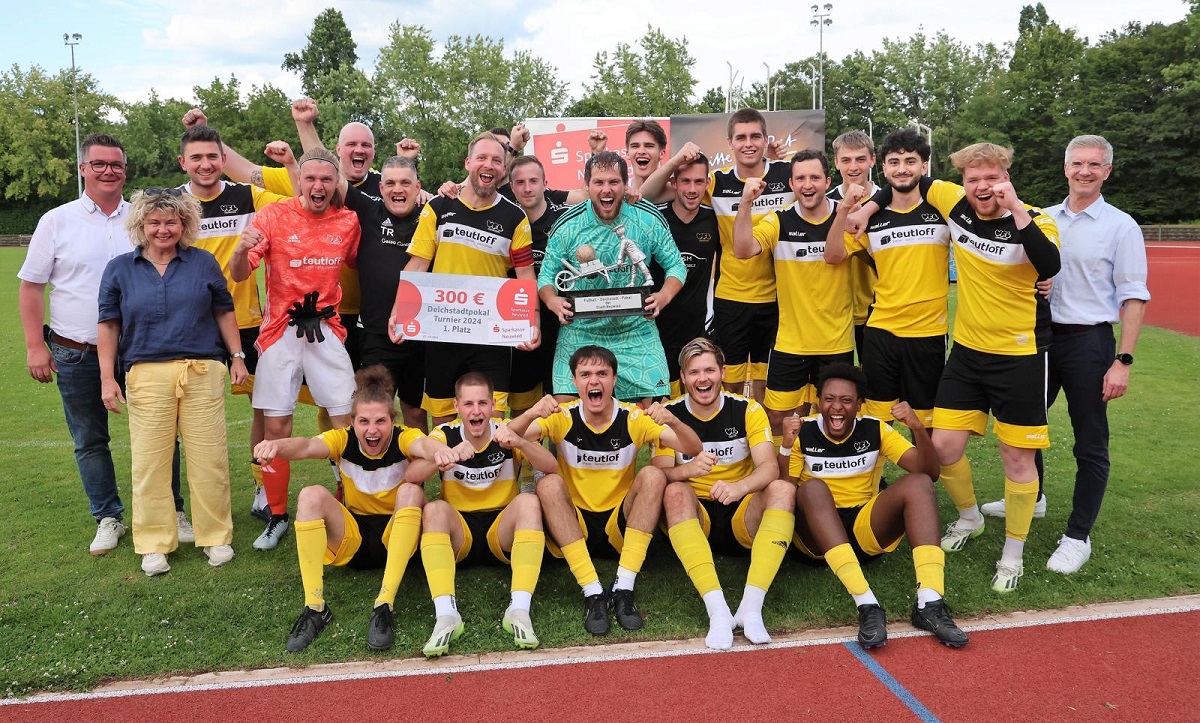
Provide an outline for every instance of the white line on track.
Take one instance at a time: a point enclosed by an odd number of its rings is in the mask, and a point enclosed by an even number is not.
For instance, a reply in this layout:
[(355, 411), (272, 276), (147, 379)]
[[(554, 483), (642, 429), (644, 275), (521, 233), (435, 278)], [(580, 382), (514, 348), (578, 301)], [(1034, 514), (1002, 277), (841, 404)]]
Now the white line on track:
[[(301, 684), (522, 669), (585, 663), (597, 663), (710, 654), (721, 652), (743, 653), (764, 650), (839, 644), (854, 640), (856, 629), (845, 627), (788, 634), (765, 646), (740, 645), (729, 651), (714, 651), (705, 648), (701, 639), (631, 643), (522, 652), (509, 652), (470, 656), (452, 656), (432, 661), (408, 658), (376, 662), (359, 662), (319, 665), (301, 669), (285, 668), (245, 671), (230, 671), (152, 680), (137, 680), (112, 683), (92, 692), (39, 694), (26, 698), (0, 699), (0, 706), (94, 700), (149, 695), (201, 692)], [(966, 632), (988, 631), (1200, 611), (1200, 594), (1176, 597), (1071, 607), (1059, 610), (1021, 612), (978, 618), (960, 625)], [(888, 637), (893, 639), (929, 635), (904, 623), (892, 623)]]

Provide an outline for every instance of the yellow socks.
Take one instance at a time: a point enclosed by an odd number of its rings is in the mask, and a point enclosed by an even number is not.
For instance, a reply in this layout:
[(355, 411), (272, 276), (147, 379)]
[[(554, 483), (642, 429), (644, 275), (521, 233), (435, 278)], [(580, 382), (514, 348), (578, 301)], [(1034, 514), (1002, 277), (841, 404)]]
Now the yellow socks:
[(322, 610), (325, 604), (323, 593), (323, 573), (324, 561), (328, 544), (324, 520), (319, 520), (297, 522), (295, 525), (296, 545), (305, 598), (305, 605), (316, 610)]
[(652, 534), (629, 527), (624, 531), (624, 542), (618, 566), (634, 573), (638, 573), (645, 559), (649, 544), (652, 539)]
[(702, 596), (720, 588), (711, 550), (698, 519), (688, 519), (668, 529), (668, 536), (675, 551), (693, 584)]
[(855, 554), (849, 543), (843, 543), (836, 546), (825, 553), (824, 558), (831, 569), (852, 596), (863, 595), (869, 590), (869, 586), (862, 572), (861, 567)]
[(1005, 484), (1006, 536), (1015, 540), (1025, 541), (1029, 532), (1037, 499), (1037, 493), (1038, 487), (1036, 479), (1026, 483), (1018, 483), (1006, 477)]
[(431, 596), (435, 598), (455, 595), (455, 579), (456, 563), (449, 533), (424, 533), (421, 537), (421, 550), (423, 563)]
[(582, 538), (560, 548), (564, 558), (577, 582), (581, 588), (591, 584), (598, 584), (598, 576), (586, 546), (586, 540)]
[(784, 510), (766, 509), (763, 514), (759, 527), (752, 544), (751, 560), (747, 576), (747, 584), (766, 590), (770, 587), (792, 540), (796, 518), (793, 513)]
[(937, 545), (922, 545), (913, 548), (912, 554), (918, 588), (927, 588), (936, 592), (940, 596), (944, 596), (945, 552)]
[(514, 532), (514, 538), (510, 555), (512, 571), (511, 591), (533, 593), (539, 577), (545, 545), (545, 534), (540, 530), (531, 530), (519, 529)]
[(388, 550), (381, 587), (373, 606), (384, 604), (392, 607), (408, 563), (415, 552), (420, 535), (421, 525), (421, 509), (417, 507), (405, 507), (394, 513), (388, 540), (386, 544)]
[(965, 454), (958, 461), (950, 465), (941, 467), (940, 478), (950, 498), (960, 512), (974, 508), (977, 504), (973, 484), (973, 477), (970, 462)]

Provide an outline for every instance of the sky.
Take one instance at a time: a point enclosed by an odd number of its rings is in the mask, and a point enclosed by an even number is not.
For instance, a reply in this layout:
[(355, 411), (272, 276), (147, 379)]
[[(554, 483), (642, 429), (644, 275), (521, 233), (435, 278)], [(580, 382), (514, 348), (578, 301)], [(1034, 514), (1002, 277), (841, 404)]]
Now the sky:
[[(1034, 0), (995, 0), (969, 3), (923, 0), (893, 2), (832, 0), (831, 21), (821, 36), (811, 24), (810, 3), (759, 2), (716, 3), (709, 0), (606, 0), (601, 3), (557, 0), (428, 0), (419, 3), (408, 0), (284, 0), (262, 3), (239, 0), (47, 0), (22, 4), (21, 12), (7, 14), (10, 29), (0, 50), (2, 68), (38, 66), (51, 73), (71, 66), (71, 50), (63, 42), (63, 33), (83, 34), (74, 56), (77, 66), (97, 79), (102, 90), (129, 102), (145, 99), (153, 88), (162, 97), (193, 98), (192, 87), (235, 74), (245, 88), (270, 82), (293, 98), (301, 95), (299, 77), (280, 68), (284, 53), (302, 50), (316, 14), (335, 3), (342, 12), (358, 46), (359, 66), (369, 74), (392, 21), (427, 26), (435, 39), (478, 34), (504, 40), (506, 49), (528, 50), (557, 67), (573, 98), (590, 79), (595, 54), (624, 42), (635, 44), (651, 24), (673, 38), (684, 37), (695, 61), (696, 95), (711, 87), (729, 85), (731, 70), (747, 89), (787, 63), (815, 54), (822, 43), (827, 56), (838, 61), (858, 49), (866, 53), (882, 48), (882, 39), (906, 40), (923, 27), (928, 36), (942, 30), (961, 43), (1004, 43), (1014, 39), (1021, 6)], [(1132, 21), (1173, 23), (1185, 17), (1189, 6), (1182, 0), (1042, 0), (1051, 19), (1096, 43), (1102, 34)]]

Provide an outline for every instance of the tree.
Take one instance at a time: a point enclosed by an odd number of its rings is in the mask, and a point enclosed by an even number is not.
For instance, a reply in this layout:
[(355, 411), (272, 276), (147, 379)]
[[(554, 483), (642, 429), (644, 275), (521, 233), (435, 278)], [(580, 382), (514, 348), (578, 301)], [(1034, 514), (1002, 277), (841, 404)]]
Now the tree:
[(153, 89), (145, 101), (120, 104), (123, 121), (117, 132), (125, 147), (128, 160), (128, 182), (131, 187), (170, 186), (182, 182), (183, 174), (178, 162), (179, 144), (183, 129), (181, 118), (192, 105), (184, 101), (175, 99), (161, 99)]
[(567, 109), (568, 116), (603, 116), (612, 117), (665, 116), (693, 112), (691, 98), (696, 82), (691, 70), (696, 60), (688, 53), (686, 37), (676, 40), (667, 37), (658, 29), (648, 25), (647, 32), (638, 42), (639, 52), (626, 43), (619, 43), (610, 57), (607, 50), (598, 53), (593, 62), (593, 83), (584, 86), (584, 94)]
[(345, 67), (354, 67), (358, 60), (355, 42), (341, 12), (333, 8), (327, 8), (316, 16), (306, 45), (300, 53), (286, 53), (281, 68), (300, 74), (304, 93), (313, 99), (329, 95), (333, 88), (324, 88), (321, 81), (324, 76)]
[(383, 132), (377, 129), (377, 147), (386, 148), (407, 134), (423, 144), (421, 176), (427, 185), (462, 176), (466, 145), (473, 134), (495, 126), (508, 128), (525, 118), (560, 115), (566, 96), (566, 85), (557, 80), (557, 70), (545, 61), (522, 51), (506, 59), (503, 42), (482, 36), (449, 36), (440, 53), (435, 52), (435, 43), (428, 28), (396, 23), (390, 27), (390, 41), (380, 51), (373, 78)]
[[(15, 64), (0, 76), (0, 142), (0, 184), (4, 189), (3, 198), (12, 201), (30, 201), (38, 199), (68, 200), (77, 193), (72, 71), (64, 70), (52, 77), (36, 64), (25, 71)], [(111, 130), (106, 117), (115, 106), (115, 99), (100, 92), (96, 80), (88, 74), (78, 73), (79, 134), (81, 138), (92, 132)]]
[(702, 97), (699, 103), (696, 105), (695, 112), (700, 113), (722, 113), (726, 112), (726, 104), (725, 106), (726, 94), (722, 87), (719, 86), (708, 89)]

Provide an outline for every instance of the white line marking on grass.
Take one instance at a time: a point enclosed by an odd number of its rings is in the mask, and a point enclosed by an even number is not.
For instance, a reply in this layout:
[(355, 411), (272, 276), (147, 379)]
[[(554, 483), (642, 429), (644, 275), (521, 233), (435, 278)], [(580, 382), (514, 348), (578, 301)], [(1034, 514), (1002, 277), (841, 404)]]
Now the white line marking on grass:
[[(0, 706), (82, 701), (148, 695), (201, 692), (303, 684), (522, 669), (586, 663), (600, 663), (712, 654), (722, 652), (737, 653), (839, 644), (854, 640), (857, 631), (851, 627), (795, 632), (762, 647), (743, 643), (728, 652), (705, 649), (702, 639), (630, 643), (521, 652), (509, 652), (447, 657), (432, 661), (413, 658), (375, 662), (366, 661), (319, 665), (301, 669), (285, 668), (220, 672), (151, 680), (135, 680), (112, 683), (89, 693), (43, 693), (25, 698), (0, 699)], [(1077, 606), (1056, 610), (1020, 612), (979, 618), (959, 625), (965, 631), (988, 631), (1200, 611), (1200, 594), (1178, 597)], [(929, 635), (905, 623), (892, 623), (888, 638), (903, 638)]]

